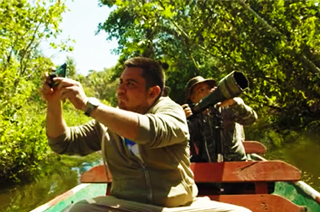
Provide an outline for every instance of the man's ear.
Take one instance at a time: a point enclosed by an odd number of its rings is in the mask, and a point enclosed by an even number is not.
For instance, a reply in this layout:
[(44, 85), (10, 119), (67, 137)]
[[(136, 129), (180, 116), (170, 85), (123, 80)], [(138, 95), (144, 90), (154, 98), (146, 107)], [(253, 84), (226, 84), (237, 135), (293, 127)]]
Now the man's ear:
[(150, 88), (149, 89), (149, 97), (154, 99), (159, 96), (161, 92), (161, 88), (157, 85), (158, 86), (154, 86)]

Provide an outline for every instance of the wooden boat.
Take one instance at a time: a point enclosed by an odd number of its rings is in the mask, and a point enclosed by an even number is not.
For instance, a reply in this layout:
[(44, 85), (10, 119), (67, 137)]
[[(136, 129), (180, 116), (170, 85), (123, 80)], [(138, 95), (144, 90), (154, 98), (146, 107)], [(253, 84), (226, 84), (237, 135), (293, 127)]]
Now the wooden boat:
[[(234, 204), (246, 207), (255, 212), (300, 212), (304, 211), (313, 212), (320, 212), (320, 193), (315, 190), (301, 180), (301, 173), (297, 168), (289, 164), (279, 160), (266, 160), (258, 155), (265, 153), (266, 149), (261, 143), (253, 141), (244, 141), (246, 151), (252, 160), (244, 162), (196, 163), (192, 163), (191, 167), (194, 173), (195, 179), (199, 189), (199, 196), (209, 196), (210, 199)], [(90, 198), (103, 195), (109, 195), (112, 181), (112, 177), (109, 171), (103, 165), (99, 165), (92, 168), (81, 176), (81, 184), (55, 198), (47, 203), (31, 211), (32, 212), (57, 212), (61, 211), (69, 205), (82, 199)], [(253, 185), (251, 189), (250, 188), (240, 194), (222, 194), (213, 189), (210, 185), (217, 182), (222, 183), (249, 183)], [(274, 186), (270, 192), (270, 184)], [(216, 170), (211, 172), (207, 170)]]

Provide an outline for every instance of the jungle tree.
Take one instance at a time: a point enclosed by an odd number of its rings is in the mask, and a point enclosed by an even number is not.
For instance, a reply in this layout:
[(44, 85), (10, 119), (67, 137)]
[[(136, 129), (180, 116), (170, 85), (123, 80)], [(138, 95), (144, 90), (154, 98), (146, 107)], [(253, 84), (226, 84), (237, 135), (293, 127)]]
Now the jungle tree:
[(124, 59), (133, 56), (141, 55), (151, 57), (168, 63), (170, 67), (166, 74), (168, 78), (167, 83), (172, 89), (172, 96), (177, 102), (182, 102), (180, 95), (188, 79), (199, 74), (219, 79), (233, 70), (241, 70), (248, 77), (251, 90), (245, 96), (253, 107), (262, 113), (262, 109), (267, 107), (270, 117), (269, 124), (275, 129), (299, 129), (314, 121), (319, 120), (319, 97), (320, 70), (319, 43), (320, 39), (319, 26), (319, 1), (295, 1), (291, 0), (267, 1), (244, 0), (228, 1), (177, 0), (123, 1), (101, 0), (101, 4), (116, 7), (104, 23), (100, 24), (99, 28), (106, 31), (109, 35), (108, 39), (117, 38), (119, 45), (117, 51)]

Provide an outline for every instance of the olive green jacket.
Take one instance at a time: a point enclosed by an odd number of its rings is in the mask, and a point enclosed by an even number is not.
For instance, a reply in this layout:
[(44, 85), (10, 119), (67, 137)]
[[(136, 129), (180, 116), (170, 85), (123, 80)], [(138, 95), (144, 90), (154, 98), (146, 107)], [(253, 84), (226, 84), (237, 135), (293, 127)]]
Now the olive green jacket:
[(102, 150), (103, 158), (108, 165), (113, 178), (111, 194), (116, 197), (128, 200), (170, 207), (181, 206), (192, 202), (198, 191), (193, 178), (193, 174), (190, 168), (188, 139), (189, 135), (188, 128), (184, 112), (180, 106), (174, 102), (168, 97), (161, 97), (149, 110), (145, 115), (139, 116), (139, 130), (138, 137), (135, 142), (137, 143), (141, 159), (130, 153), (124, 143), (124, 138), (109, 130), (101, 124), (94, 120), (81, 126), (68, 128), (64, 134), (56, 138), (49, 138), (49, 144), (53, 151), (62, 154), (71, 154), (86, 155), (98, 150)]
[[(238, 97), (234, 98), (235, 103), (231, 106), (220, 108), (215, 113), (215, 107), (213, 106), (208, 108), (205, 114), (201, 113), (199, 114), (188, 122), (190, 134), (190, 146), (195, 144), (198, 149), (198, 155), (192, 157), (192, 161), (199, 162), (217, 162), (217, 154), (219, 153), (218, 144), (222, 145), (222, 149), (224, 154), (224, 161), (238, 161), (247, 159), (244, 147), (242, 142), (245, 140), (245, 135), (243, 126), (253, 124), (258, 118), (256, 113), (250, 106), (246, 105), (242, 99)], [(217, 128), (221, 124), (221, 129)]]

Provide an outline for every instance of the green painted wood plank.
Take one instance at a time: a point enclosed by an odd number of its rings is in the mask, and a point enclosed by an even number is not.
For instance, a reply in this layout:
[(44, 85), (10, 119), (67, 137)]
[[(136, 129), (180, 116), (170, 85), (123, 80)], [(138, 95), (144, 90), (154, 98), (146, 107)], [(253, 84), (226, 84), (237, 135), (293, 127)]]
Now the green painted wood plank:
[(300, 188), (294, 184), (293, 183), (281, 182), (277, 182), (275, 185), (275, 189), (274, 194), (282, 196), (286, 198), (296, 204), (301, 206), (305, 206), (308, 208), (308, 212), (320, 212), (320, 205)]
[(90, 184), (80, 184), (80, 189), (74, 188), (66, 192), (59, 197), (60, 202), (59, 200), (57, 203), (53, 202), (49, 202), (33, 210), (32, 212), (60, 212), (73, 203), (77, 202), (84, 199), (92, 198), (98, 196), (105, 195), (107, 185), (103, 183), (92, 183)]

